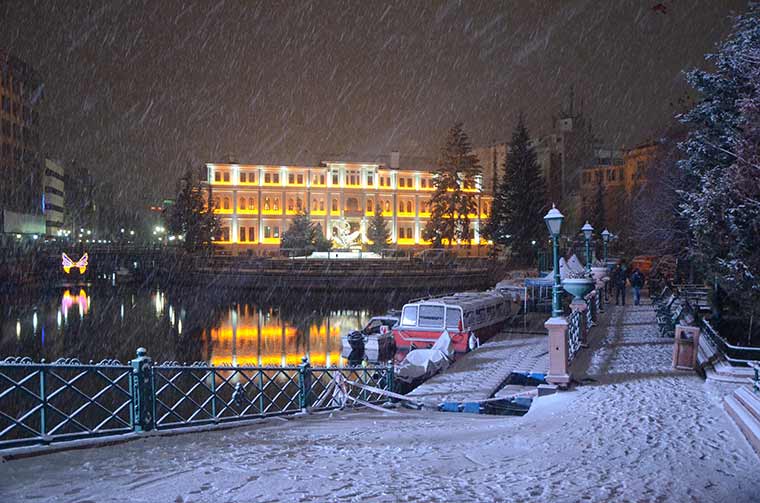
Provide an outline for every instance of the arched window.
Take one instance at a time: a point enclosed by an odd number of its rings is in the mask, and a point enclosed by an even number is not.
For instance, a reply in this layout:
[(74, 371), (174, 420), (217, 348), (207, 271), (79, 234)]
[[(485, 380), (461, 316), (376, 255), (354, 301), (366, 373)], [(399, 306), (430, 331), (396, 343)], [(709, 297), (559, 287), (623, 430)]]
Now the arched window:
[(214, 208), (216, 209), (220, 209), (221, 205), (220, 198), (219, 199), (218, 197), (214, 199)]
[(319, 205), (320, 212), (321, 211), (325, 211), (325, 204), (324, 200), (320, 200)]
[(373, 210), (373, 201), (370, 199), (368, 199), (366, 204), (367, 210), (367, 212), (372, 212)]
[(228, 197), (224, 197), (223, 202), (223, 208), (226, 210), (230, 209), (230, 201)]
[(411, 201), (407, 201), (406, 205), (406, 209), (407, 213), (411, 213), (413, 212), (412, 208), (412, 204)]
[(241, 198), (239, 203), (240, 205), (240, 209), (242, 210), (246, 210), (246, 200), (245, 198)]
[(251, 197), (248, 199), (249, 205), (248, 205), (251, 210), (255, 210), (256, 208), (256, 202), (254, 198), (252, 197)]
[(391, 210), (391, 204), (389, 200), (386, 200), (385, 203), (385, 212), (388, 212), (388, 214)]
[(265, 211), (269, 211), (271, 207), (270, 199), (269, 197), (265, 197), (264, 200), (264, 209)]
[[(293, 211), (294, 207), (294, 202), (293, 198), (289, 198), (288, 201), (287, 206), (287, 210), (289, 211)], [(292, 177), (292, 174), (291, 175)]]
[(300, 197), (298, 198), (296, 198), (296, 209), (300, 212), (303, 208), (303, 202)]
[(273, 206), (275, 211), (278, 211), (280, 208), (280, 199), (279, 197), (275, 197), (274, 199)]
[(319, 208), (318, 201), (315, 197), (312, 202), (312, 209), (314, 210), (318, 210)]
[(338, 211), (338, 200), (335, 198), (333, 198), (332, 201), (331, 211), (336, 212)]
[(350, 197), (346, 199), (346, 210), (349, 211), (359, 211), (359, 204), (357, 199), (353, 197)]
[(399, 207), (398, 209), (399, 213), (403, 213), (404, 211), (404, 205), (403, 201), (399, 201)]

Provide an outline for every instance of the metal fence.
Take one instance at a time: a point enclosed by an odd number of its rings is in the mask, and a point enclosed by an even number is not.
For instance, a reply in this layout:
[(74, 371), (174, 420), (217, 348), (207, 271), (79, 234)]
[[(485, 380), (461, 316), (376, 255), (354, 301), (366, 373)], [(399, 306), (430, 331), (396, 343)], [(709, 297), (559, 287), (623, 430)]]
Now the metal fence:
[(576, 310), (572, 311), (567, 320), (568, 324), (568, 360), (572, 361), (579, 350), (581, 346), (581, 332), (582, 328), (581, 325), (583, 322), (581, 312)]
[(719, 350), (730, 364), (738, 366), (748, 366), (750, 362), (760, 363), (760, 348), (754, 347), (750, 347), (736, 346), (731, 344), (726, 341), (711, 324), (709, 320), (702, 320), (702, 328), (703, 332), (708, 338)]
[[(174, 361), (156, 365), (141, 347), (136, 358), (127, 365), (109, 360), (85, 365), (74, 359), (35, 363), (27, 358), (8, 358), (0, 362), (0, 449), (115, 434), (229, 422), (275, 415), (291, 414), (307, 409), (322, 410), (344, 406), (347, 398), (372, 403), (384, 402), (387, 397), (377, 390), (393, 391), (393, 366), (333, 368), (312, 368), (306, 359), (297, 367), (240, 367), (231, 365), (213, 366), (203, 363), (182, 366)], [(359, 385), (344, 387), (344, 396), (335, 392), (335, 381), (345, 380)]]

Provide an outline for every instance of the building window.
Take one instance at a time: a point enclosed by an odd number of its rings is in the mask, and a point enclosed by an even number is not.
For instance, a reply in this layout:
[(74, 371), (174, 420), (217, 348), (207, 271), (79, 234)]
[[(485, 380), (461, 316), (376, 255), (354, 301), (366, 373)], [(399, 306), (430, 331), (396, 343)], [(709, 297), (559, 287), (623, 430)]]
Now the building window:
[(240, 173), (239, 176), (239, 182), (242, 183), (246, 183), (246, 179), (247, 177), (246, 173)]
[(254, 242), (256, 238), (255, 239), (256, 234), (255, 227), (249, 227), (248, 230), (248, 238), (250, 242)]
[(228, 172), (224, 172), (224, 182), (229, 182), (230, 180), (230, 173)]
[(300, 185), (302, 185), (304, 182), (303, 174), (298, 174), (297, 177), (297, 183)]
[(273, 203), (273, 208), (275, 211), (279, 211), (280, 209), (280, 199), (279, 197), (275, 197)]
[(272, 177), (274, 185), (275, 184), (279, 184), (280, 182), (280, 178), (279, 173), (274, 173)]
[(325, 211), (325, 205), (324, 200), (320, 200), (319, 205), (320, 212), (321, 211)]
[(405, 180), (404, 178), (400, 178), (399, 181), (399, 187), (404, 188), (405, 186)]
[(335, 198), (332, 199), (331, 211), (333, 212), (337, 212), (338, 210), (338, 200)]
[(399, 205), (398, 209), (399, 213), (403, 213), (404, 211), (404, 205), (403, 201), (399, 201)]
[(223, 207), (225, 210), (229, 210), (230, 208), (230, 200), (228, 197), (224, 197), (223, 202)]
[(222, 178), (221, 176), (221, 172), (217, 171), (216, 171), (214, 175), (214, 178), (216, 182), (221, 182)]
[(264, 237), (267, 238), (271, 238), (271, 234), (272, 234), (270, 226), (265, 226), (264, 229)]
[(406, 205), (406, 209), (407, 213), (413, 213), (413, 206), (411, 201), (407, 201)]
[(368, 199), (366, 203), (366, 211), (370, 213), (373, 211), (373, 201), (370, 199)]
[(257, 205), (256, 204), (256, 199), (252, 197), (249, 197), (248, 202), (248, 206), (250, 210), (256, 210)]
[(421, 188), (423, 188), (423, 189), (427, 188), (427, 179), (423, 178), (421, 180)]
[(246, 210), (246, 199), (241, 197), (240, 200), (239, 205), (241, 210)]
[(293, 198), (289, 198), (288, 201), (287, 206), (287, 210), (289, 211), (293, 211), (294, 209), (294, 202)]
[(239, 230), (239, 241), (243, 242), (247, 241), (246, 236), (246, 228), (244, 227), (240, 227)]
[(338, 173), (337, 172), (333, 172), (332, 177), (332, 184), (337, 186), (339, 183), (338, 179), (339, 179)]
[(265, 173), (265, 178), (264, 180), (266, 184), (272, 183), (271, 182), (271, 174), (269, 173)]
[(301, 198), (297, 196), (296, 201), (296, 207), (297, 211), (301, 212), (303, 209), (303, 203)]
[(385, 211), (386, 213), (390, 213), (391, 211), (391, 202), (388, 200), (386, 200), (385, 203)]
[(295, 181), (295, 175), (291, 173), (288, 176), (288, 184), (293, 185)]
[(374, 185), (374, 178), (372, 174), (368, 174), (367, 177), (367, 185)]
[(270, 200), (270, 198), (269, 197), (265, 197), (264, 200), (264, 209), (265, 211), (269, 211), (271, 207)]
[(414, 183), (412, 178), (407, 178), (407, 186), (408, 188), (412, 188), (414, 187)]
[(222, 236), (222, 240), (225, 241), (229, 241), (230, 239), (230, 231), (229, 227), (223, 227), (221, 230)]

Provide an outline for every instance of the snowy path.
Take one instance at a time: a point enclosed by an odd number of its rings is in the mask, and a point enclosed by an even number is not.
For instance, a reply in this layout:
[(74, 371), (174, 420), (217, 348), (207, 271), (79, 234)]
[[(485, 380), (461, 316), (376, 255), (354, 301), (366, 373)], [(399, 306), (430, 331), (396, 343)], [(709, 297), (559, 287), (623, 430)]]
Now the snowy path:
[(423, 411), (402, 411), (396, 415), (366, 411), (284, 420), (273, 419), (263, 425), (209, 433), (147, 439), (112, 447), (60, 453), (0, 464), (0, 501), (133, 502), (386, 501), (448, 502), (453, 501), (567, 502), (586, 501), (748, 502), (760, 500), (760, 461), (718, 403), (725, 391), (691, 373), (670, 370), (671, 339), (660, 339), (652, 328), (650, 308), (611, 309), (604, 321), (610, 329), (597, 331), (587, 373), (595, 382), (555, 395), (539, 398), (525, 417), (497, 417)]
[(447, 370), (424, 383), (409, 394), (418, 398), (425, 402), (439, 403), (445, 400), (476, 400), (489, 398), (513, 371), (548, 373), (548, 343), (546, 335), (507, 334), (505, 333), (484, 344), (475, 351), (463, 355)]

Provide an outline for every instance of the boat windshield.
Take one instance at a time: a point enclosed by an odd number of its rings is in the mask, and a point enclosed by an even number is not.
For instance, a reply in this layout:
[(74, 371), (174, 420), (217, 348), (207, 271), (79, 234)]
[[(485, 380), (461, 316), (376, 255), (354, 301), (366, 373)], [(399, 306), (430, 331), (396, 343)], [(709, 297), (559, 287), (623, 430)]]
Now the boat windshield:
[(437, 305), (426, 305), (422, 304), (419, 309), (419, 326), (422, 327), (443, 328), (444, 324), (444, 307)]
[(446, 312), (446, 329), (459, 329), (461, 317), (460, 310), (456, 308), (447, 307)]
[(403, 325), (409, 326), (409, 325), (413, 326), (417, 325), (417, 306), (404, 306), (403, 313), (401, 323)]

